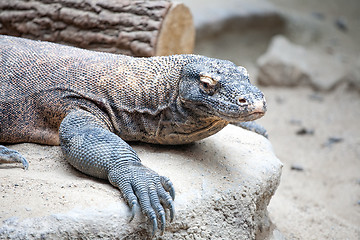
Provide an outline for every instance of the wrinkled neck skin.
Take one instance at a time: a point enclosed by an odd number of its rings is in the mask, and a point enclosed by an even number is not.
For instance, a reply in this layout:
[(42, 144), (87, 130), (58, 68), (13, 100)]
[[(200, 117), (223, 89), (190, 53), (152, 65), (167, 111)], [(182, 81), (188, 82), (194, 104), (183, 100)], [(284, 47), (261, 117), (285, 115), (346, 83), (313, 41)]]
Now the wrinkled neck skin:
[(157, 143), (164, 144), (185, 144), (197, 141), (208, 137), (216, 133), (225, 127), (229, 122), (221, 119), (217, 117), (211, 117), (200, 114), (192, 109), (186, 107), (179, 97), (178, 97), (175, 102), (166, 109), (161, 113), (161, 119), (159, 122), (159, 127), (156, 135)]
[(188, 144), (208, 137), (216, 133), (225, 127), (229, 123), (217, 117), (208, 117), (198, 113), (190, 108), (187, 108), (178, 96), (166, 107), (155, 113), (134, 112), (122, 111), (115, 112), (116, 118), (114, 124), (118, 126), (115, 129), (115, 133), (125, 140), (128, 141), (138, 141), (166, 145), (171, 145)]

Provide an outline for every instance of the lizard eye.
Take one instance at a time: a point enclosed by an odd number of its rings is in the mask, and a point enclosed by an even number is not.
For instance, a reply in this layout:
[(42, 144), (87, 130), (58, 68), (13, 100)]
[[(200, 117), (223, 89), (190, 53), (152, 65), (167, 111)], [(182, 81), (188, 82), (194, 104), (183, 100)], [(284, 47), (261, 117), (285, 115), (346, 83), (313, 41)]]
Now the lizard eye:
[(216, 89), (216, 88), (218, 81), (214, 79), (209, 76), (207, 76), (203, 75), (205, 76), (200, 76), (200, 79), (201, 85), (200, 85), (202, 90), (206, 92), (207, 94), (212, 95), (215, 93)]

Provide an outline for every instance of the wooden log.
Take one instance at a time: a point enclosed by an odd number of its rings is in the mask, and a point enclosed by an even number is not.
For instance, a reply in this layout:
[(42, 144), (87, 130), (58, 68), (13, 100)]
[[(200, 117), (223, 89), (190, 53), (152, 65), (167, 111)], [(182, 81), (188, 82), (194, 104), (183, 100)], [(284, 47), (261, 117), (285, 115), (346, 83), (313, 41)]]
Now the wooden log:
[(17, 36), (66, 44), (87, 49), (138, 56), (168, 55), (193, 52), (195, 37), (195, 30), (191, 14), (188, 8), (182, 3), (174, 3), (167, 0), (101, 0), (97, 1), (89, 0), (0, 0), (0, 34)]

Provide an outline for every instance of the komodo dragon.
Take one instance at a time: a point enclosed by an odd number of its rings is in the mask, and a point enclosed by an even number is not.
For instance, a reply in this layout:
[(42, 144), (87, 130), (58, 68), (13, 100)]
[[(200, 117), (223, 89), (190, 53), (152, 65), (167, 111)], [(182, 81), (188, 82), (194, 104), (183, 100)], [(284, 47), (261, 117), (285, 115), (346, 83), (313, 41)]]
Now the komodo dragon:
[[(161, 57), (140, 58), (97, 52), (51, 43), (6, 36), (0, 36), (0, 143), (13, 143), (28, 142), (51, 145), (60, 145), (64, 156), (72, 166), (84, 173), (96, 177), (109, 180), (111, 184), (119, 188), (132, 213), (131, 220), (138, 206), (151, 222), (153, 236), (158, 228), (159, 218), (161, 233), (165, 228), (165, 209), (169, 209), (171, 221), (174, 217), (174, 207), (173, 202), (175, 195), (173, 184), (167, 177), (161, 176), (142, 164), (136, 153), (125, 141), (138, 141), (160, 144), (185, 144), (205, 138), (218, 132), (229, 123), (251, 121), (263, 116), (266, 110), (266, 104), (263, 93), (250, 83), (246, 69), (227, 61), (194, 55), (180, 55)], [(0, 162), (20, 162), (28, 169), (28, 162), (16, 151), (0, 146)]]

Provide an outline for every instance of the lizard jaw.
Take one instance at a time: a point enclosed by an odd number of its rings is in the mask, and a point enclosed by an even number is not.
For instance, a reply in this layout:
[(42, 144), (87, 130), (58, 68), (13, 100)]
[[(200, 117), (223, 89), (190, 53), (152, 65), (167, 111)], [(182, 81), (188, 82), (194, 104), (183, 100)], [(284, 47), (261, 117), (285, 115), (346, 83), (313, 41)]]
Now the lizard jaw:
[(241, 113), (235, 116), (234, 115), (218, 114), (218, 117), (229, 122), (242, 122), (253, 121), (264, 116), (265, 112), (252, 112), (250, 113), (245, 115)]
[[(224, 120), (228, 122), (240, 122), (253, 121), (265, 115), (266, 109), (266, 102), (261, 103), (257, 104), (250, 108), (242, 108), (235, 104), (230, 103), (230, 104), (223, 105), (216, 103), (219, 109), (215, 111), (208, 106), (204, 105), (196, 105), (196, 107), (190, 107), (190, 109), (196, 109), (196, 112), (201, 115), (205, 114), (205, 116), (210, 117), (216, 117), (220, 119), (220, 120)], [(211, 104), (211, 106), (215, 104)]]
[(260, 118), (265, 115), (265, 112), (254, 112), (244, 117), (242, 121), (253, 121)]

